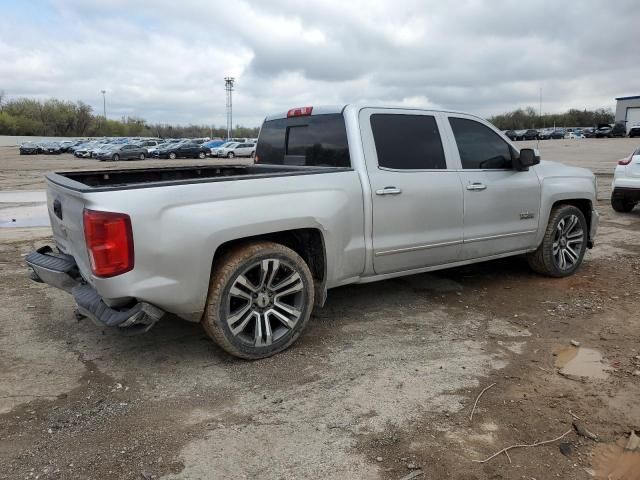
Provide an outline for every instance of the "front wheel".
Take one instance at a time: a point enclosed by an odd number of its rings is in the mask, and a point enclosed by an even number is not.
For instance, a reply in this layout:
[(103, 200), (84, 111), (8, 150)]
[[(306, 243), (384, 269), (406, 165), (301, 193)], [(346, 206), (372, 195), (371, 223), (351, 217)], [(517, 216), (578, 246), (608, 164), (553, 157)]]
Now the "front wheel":
[(172, 152), (170, 154), (169, 152), (168, 158), (172, 160), (176, 159), (176, 154)]
[(611, 199), (611, 203), (612, 207), (616, 212), (625, 213), (631, 212), (635, 206), (635, 202), (628, 200), (621, 196), (617, 196), (614, 194)]
[(198, 158), (200, 159), (204, 159), (206, 156), (205, 152), (199, 152), (198, 154)]
[(112, 157), (112, 161), (118, 161), (120, 160), (120, 156), (118, 154), (114, 154)]
[(235, 154), (233, 152), (229, 152), (227, 155), (227, 158), (234, 158)]
[(586, 220), (581, 210), (571, 205), (558, 205), (552, 209), (543, 240), (537, 250), (528, 256), (529, 265), (535, 272), (552, 277), (565, 277), (574, 273), (580, 266), (586, 251), (588, 238), (588, 228)]
[(206, 308), (202, 321), (205, 331), (219, 346), (232, 355), (246, 359), (262, 359), (283, 351), (296, 341), (308, 323), (314, 302), (314, 287), (312, 275), (306, 262), (294, 251), (282, 245), (271, 242), (256, 242), (238, 246), (226, 253), (220, 260), (215, 262), (208, 295)]
[(145, 160), (145, 158), (146, 158), (144, 153), (140, 153), (138, 157), (140, 161), (141, 160)]

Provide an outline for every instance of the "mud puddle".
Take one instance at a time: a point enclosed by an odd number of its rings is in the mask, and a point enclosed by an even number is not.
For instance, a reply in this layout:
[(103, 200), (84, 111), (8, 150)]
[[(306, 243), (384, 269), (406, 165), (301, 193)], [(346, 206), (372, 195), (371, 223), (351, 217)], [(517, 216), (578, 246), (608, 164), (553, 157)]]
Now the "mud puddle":
[(562, 348), (556, 352), (555, 366), (560, 369), (559, 371), (562, 375), (578, 377), (586, 377), (594, 379), (606, 379), (609, 374), (610, 367), (604, 363), (602, 355), (596, 350), (588, 348), (571, 346)]
[(42, 191), (8, 191), (4, 192), (0, 192), (0, 228), (41, 227), (50, 225), (46, 202), (46, 194)]

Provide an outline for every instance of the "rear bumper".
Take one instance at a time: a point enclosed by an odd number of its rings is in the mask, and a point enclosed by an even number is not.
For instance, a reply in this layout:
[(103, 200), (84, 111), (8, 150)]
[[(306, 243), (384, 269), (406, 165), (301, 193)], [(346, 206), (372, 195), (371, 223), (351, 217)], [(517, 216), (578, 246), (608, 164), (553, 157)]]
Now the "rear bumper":
[(70, 293), (76, 302), (80, 313), (88, 317), (98, 325), (112, 327), (117, 327), (130, 334), (146, 332), (158, 321), (164, 316), (165, 312), (157, 307), (146, 302), (134, 302), (126, 307), (116, 309), (108, 306), (93, 287), (84, 281), (80, 275), (73, 257), (62, 254), (55, 254), (51, 248), (47, 246), (30, 253), (25, 259), (32, 271), (30, 278), (38, 283), (45, 283)]
[(624, 198), (625, 200), (637, 202), (640, 201), (640, 181), (637, 182), (637, 187), (622, 187), (614, 186), (612, 193), (612, 198)]

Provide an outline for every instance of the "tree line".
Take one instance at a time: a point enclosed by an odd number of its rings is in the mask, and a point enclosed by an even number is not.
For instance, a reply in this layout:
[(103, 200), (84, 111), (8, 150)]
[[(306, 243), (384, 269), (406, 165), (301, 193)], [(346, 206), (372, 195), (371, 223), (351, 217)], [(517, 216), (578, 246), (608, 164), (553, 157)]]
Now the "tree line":
[[(0, 135), (33, 136), (90, 137), (149, 137), (176, 138), (227, 137), (226, 128), (202, 125), (191, 125), (185, 126), (155, 123), (149, 123), (139, 117), (124, 117), (120, 120), (108, 119), (101, 115), (94, 114), (92, 107), (81, 101), (73, 102), (54, 99), (44, 100), (21, 98), (7, 100), (6, 95), (0, 90)], [(258, 136), (259, 127), (248, 128), (237, 125), (233, 131), (233, 136), (254, 138)]]
[(501, 130), (507, 130), (511, 129), (515, 130), (535, 128), (556, 127), (593, 127), (605, 123), (610, 124), (614, 122), (615, 116), (613, 112), (610, 108), (602, 108), (591, 111), (586, 109), (582, 110), (576, 109), (569, 109), (566, 113), (540, 115), (533, 107), (528, 107), (490, 117), (488, 120)]

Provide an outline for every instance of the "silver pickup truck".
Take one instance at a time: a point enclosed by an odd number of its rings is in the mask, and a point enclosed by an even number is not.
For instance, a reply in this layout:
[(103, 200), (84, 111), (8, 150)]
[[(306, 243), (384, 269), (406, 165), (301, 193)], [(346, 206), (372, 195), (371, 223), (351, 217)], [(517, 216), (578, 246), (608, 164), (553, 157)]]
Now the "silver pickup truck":
[(590, 170), (540, 160), (535, 149), (518, 149), (487, 121), (465, 113), (356, 105), (333, 107), (304, 107), (267, 117), (260, 131), (254, 166), (203, 165), (160, 168), (50, 173), (47, 178), (48, 207), (56, 246), (40, 248), (26, 257), (33, 279), (71, 292), (81, 313), (98, 323), (131, 332), (144, 332), (167, 313), (202, 325), (214, 341), (231, 354), (248, 359), (264, 358), (287, 348), (301, 335), (314, 306), (323, 306), (329, 289), (352, 283), (364, 283), (516, 255), (526, 255), (534, 271), (553, 277), (569, 276), (579, 268), (587, 247), (592, 247), (599, 217), (595, 209), (597, 182)]

